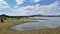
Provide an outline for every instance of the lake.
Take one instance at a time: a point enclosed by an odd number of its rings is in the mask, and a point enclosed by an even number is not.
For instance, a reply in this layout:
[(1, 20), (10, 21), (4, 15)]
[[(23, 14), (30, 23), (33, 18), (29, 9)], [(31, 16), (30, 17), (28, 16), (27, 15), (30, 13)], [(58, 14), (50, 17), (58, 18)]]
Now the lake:
[(11, 27), (11, 30), (19, 31), (23, 31), (32, 30), (38, 30), (42, 29), (55, 28), (59, 28), (60, 26), (60, 17), (33, 17), (36, 18), (47, 19), (49, 20), (39, 20), (39, 22), (32, 22), (21, 24), (14, 26)]

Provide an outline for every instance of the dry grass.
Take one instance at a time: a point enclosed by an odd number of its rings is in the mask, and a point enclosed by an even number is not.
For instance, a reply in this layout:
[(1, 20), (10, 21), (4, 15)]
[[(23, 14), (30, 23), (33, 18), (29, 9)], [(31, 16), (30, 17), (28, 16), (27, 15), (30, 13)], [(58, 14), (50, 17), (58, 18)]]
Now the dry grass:
[[(60, 34), (60, 28), (50, 29), (44, 30), (40, 30), (28, 31), (21, 32), (13, 31), (9, 29), (10, 27), (15, 25), (27, 22), (31, 22), (29, 21), (33, 19), (26, 18), (22, 18), (19, 20), (15, 19), (17, 20), (10, 20), (10, 19), (3, 21), (6, 23), (0, 23), (0, 34)], [(24, 20), (26, 21), (23, 21)]]

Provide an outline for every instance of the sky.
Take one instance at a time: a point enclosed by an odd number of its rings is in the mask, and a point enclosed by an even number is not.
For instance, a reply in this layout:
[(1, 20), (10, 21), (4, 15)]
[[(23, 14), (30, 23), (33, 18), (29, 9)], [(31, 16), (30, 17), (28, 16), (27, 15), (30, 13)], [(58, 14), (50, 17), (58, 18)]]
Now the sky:
[(19, 16), (32, 15), (40, 14), (45, 15), (60, 15), (60, 0), (0, 0), (0, 15), (3, 14), (14, 16)]

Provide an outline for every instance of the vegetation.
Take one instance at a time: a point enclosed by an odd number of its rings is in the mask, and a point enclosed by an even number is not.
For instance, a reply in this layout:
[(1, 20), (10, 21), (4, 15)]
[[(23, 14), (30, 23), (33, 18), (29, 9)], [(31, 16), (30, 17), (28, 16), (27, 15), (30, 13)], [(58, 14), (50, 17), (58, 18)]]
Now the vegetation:
[(20, 18), (19, 20), (17, 19), (13, 20), (15, 19), (11, 20), (11, 18), (7, 18), (7, 20), (4, 20), (4, 23), (0, 23), (0, 34), (60, 34), (60, 29), (59, 28), (53, 29), (42, 30), (38, 30), (28, 31), (19, 32), (10, 30), (11, 25), (12, 26), (16, 26), (14, 25), (25, 23), (30, 22), (32, 22), (30, 21), (35, 19), (25, 18)]

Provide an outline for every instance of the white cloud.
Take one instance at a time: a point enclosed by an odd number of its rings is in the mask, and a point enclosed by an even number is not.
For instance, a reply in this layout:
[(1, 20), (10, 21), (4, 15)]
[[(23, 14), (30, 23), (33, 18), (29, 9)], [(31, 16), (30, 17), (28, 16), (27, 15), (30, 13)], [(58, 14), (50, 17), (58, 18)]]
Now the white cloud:
[(26, 0), (16, 0), (17, 4), (24, 4), (22, 3)]
[[(23, 4), (25, 0), (16, 0), (17, 4)], [(40, 0), (30, 0), (30, 2), (38, 2), (42, 0)]]
[(47, 6), (49, 9), (57, 7), (60, 3), (59, 4), (60, 1), (54, 1), (56, 2)]
[(0, 0), (0, 10), (4, 8), (9, 8), (9, 6), (7, 2), (3, 0)]
[[(47, 15), (48, 14), (49, 15), (54, 14), (58, 14), (58, 11), (60, 11), (60, 6), (57, 6), (60, 4), (59, 1), (57, 1), (49, 5), (44, 5), (46, 6), (42, 5), (44, 6), (38, 4), (34, 6), (29, 6), (18, 8), (13, 10), (13, 12), (16, 12), (18, 16), (19, 15), (28, 15), (39, 14), (43, 14)], [(59, 13), (60, 15), (60, 12)]]
[(18, 6), (14, 6), (14, 8), (18, 8)]
[(38, 2), (42, 0), (40, 0), (29, 0), (32, 2)]

